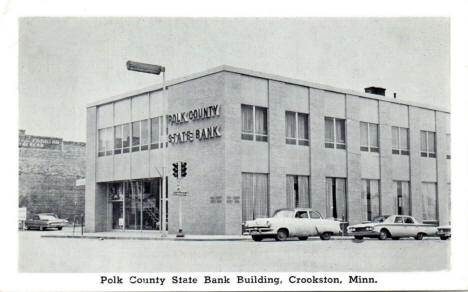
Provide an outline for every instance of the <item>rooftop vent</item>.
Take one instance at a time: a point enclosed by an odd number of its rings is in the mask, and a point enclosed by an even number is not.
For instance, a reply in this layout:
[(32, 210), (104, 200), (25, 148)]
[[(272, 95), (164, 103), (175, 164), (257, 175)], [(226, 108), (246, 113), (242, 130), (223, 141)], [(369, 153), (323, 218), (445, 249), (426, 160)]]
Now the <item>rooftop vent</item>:
[(385, 92), (386, 90), (385, 88), (377, 87), (367, 87), (369, 88), (365, 88), (365, 92), (367, 93), (374, 94), (378, 95), (385, 96)]

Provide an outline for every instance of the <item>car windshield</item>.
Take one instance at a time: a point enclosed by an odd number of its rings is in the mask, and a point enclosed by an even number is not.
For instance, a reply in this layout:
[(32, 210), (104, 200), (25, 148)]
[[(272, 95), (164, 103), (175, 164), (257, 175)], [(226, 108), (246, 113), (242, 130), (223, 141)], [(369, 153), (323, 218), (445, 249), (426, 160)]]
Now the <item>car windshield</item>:
[(377, 223), (381, 223), (385, 221), (389, 216), (377, 216), (379, 217), (375, 217), (372, 221), (372, 222)]
[(296, 213), (292, 210), (279, 210), (281, 211), (277, 211), (273, 216), (275, 218), (293, 218), (295, 214)]
[(56, 220), (59, 218), (54, 217), (56, 216), (50, 215), (39, 215), (40, 220)]

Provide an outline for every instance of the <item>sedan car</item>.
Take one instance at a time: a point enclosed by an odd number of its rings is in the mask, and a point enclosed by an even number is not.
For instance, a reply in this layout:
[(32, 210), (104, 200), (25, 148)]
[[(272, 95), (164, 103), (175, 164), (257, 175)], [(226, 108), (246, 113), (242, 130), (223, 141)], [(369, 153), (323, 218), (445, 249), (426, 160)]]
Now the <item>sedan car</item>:
[(444, 225), (446, 226), (441, 226), (437, 227), (437, 236), (439, 236), (441, 240), (446, 240), (450, 238), (451, 236), (451, 227), (448, 225)]
[(422, 240), (424, 236), (435, 236), (437, 232), (437, 228), (431, 225), (419, 223), (414, 217), (403, 215), (392, 215), (390, 216), (381, 216), (374, 218), (373, 222), (349, 226), (347, 230), (349, 234), (353, 236), (357, 239), (363, 239), (364, 237), (377, 238), (383, 240), (390, 238), (396, 240), (402, 237), (413, 237), (418, 240)]
[(28, 230), (31, 229), (35, 229), (44, 230), (48, 228), (56, 228), (60, 231), (64, 226), (68, 224), (68, 220), (58, 218), (58, 216), (52, 213), (39, 213), (41, 214), (37, 214), (33, 215), (32, 219), (30, 219), (25, 221), (25, 225)]
[(330, 219), (323, 219), (320, 213), (307, 208), (298, 208), (294, 209), (278, 209), (271, 218), (261, 218), (245, 222), (244, 227), (246, 232), (250, 235), (254, 241), (260, 241), (266, 238), (274, 238), (278, 241), (286, 240), (289, 237), (297, 237), (301, 240), (307, 240), (309, 236), (319, 236), (323, 240), (328, 240), (332, 235), (341, 233), (340, 222)]

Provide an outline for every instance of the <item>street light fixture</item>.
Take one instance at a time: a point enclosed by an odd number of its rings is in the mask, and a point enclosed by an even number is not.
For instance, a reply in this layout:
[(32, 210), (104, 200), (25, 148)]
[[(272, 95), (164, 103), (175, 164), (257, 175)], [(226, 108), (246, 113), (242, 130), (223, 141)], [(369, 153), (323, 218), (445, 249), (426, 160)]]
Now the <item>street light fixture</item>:
[(142, 63), (131, 61), (127, 61), (126, 66), (127, 66), (127, 70), (158, 75), (162, 72), (162, 76), (163, 80), (162, 84), (163, 92), (163, 119), (162, 150), (163, 163), (162, 178), (162, 203), (160, 220), (161, 222), (161, 237), (167, 237), (166, 224), (166, 206), (167, 200), (166, 177), (166, 165), (167, 131), (167, 118), (166, 120), (167, 106), (166, 90), (165, 81), (165, 67), (158, 65)]

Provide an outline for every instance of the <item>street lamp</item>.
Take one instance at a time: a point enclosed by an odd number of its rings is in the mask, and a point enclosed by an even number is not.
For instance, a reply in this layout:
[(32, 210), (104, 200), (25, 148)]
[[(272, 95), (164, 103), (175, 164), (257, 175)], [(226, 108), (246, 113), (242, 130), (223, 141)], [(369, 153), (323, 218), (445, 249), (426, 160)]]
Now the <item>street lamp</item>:
[(128, 70), (158, 75), (162, 72), (162, 76), (163, 80), (162, 84), (163, 92), (163, 119), (162, 150), (163, 163), (162, 178), (162, 204), (160, 220), (161, 222), (161, 237), (167, 237), (166, 224), (166, 204), (167, 200), (166, 179), (166, 167), (167, 129), (166, 131), (167, 125), (166, 113), (167, 111), (167, 104), (165, 80), (165, 66), (141, 63), (132, 61), (127, 61), (126, 65)]

